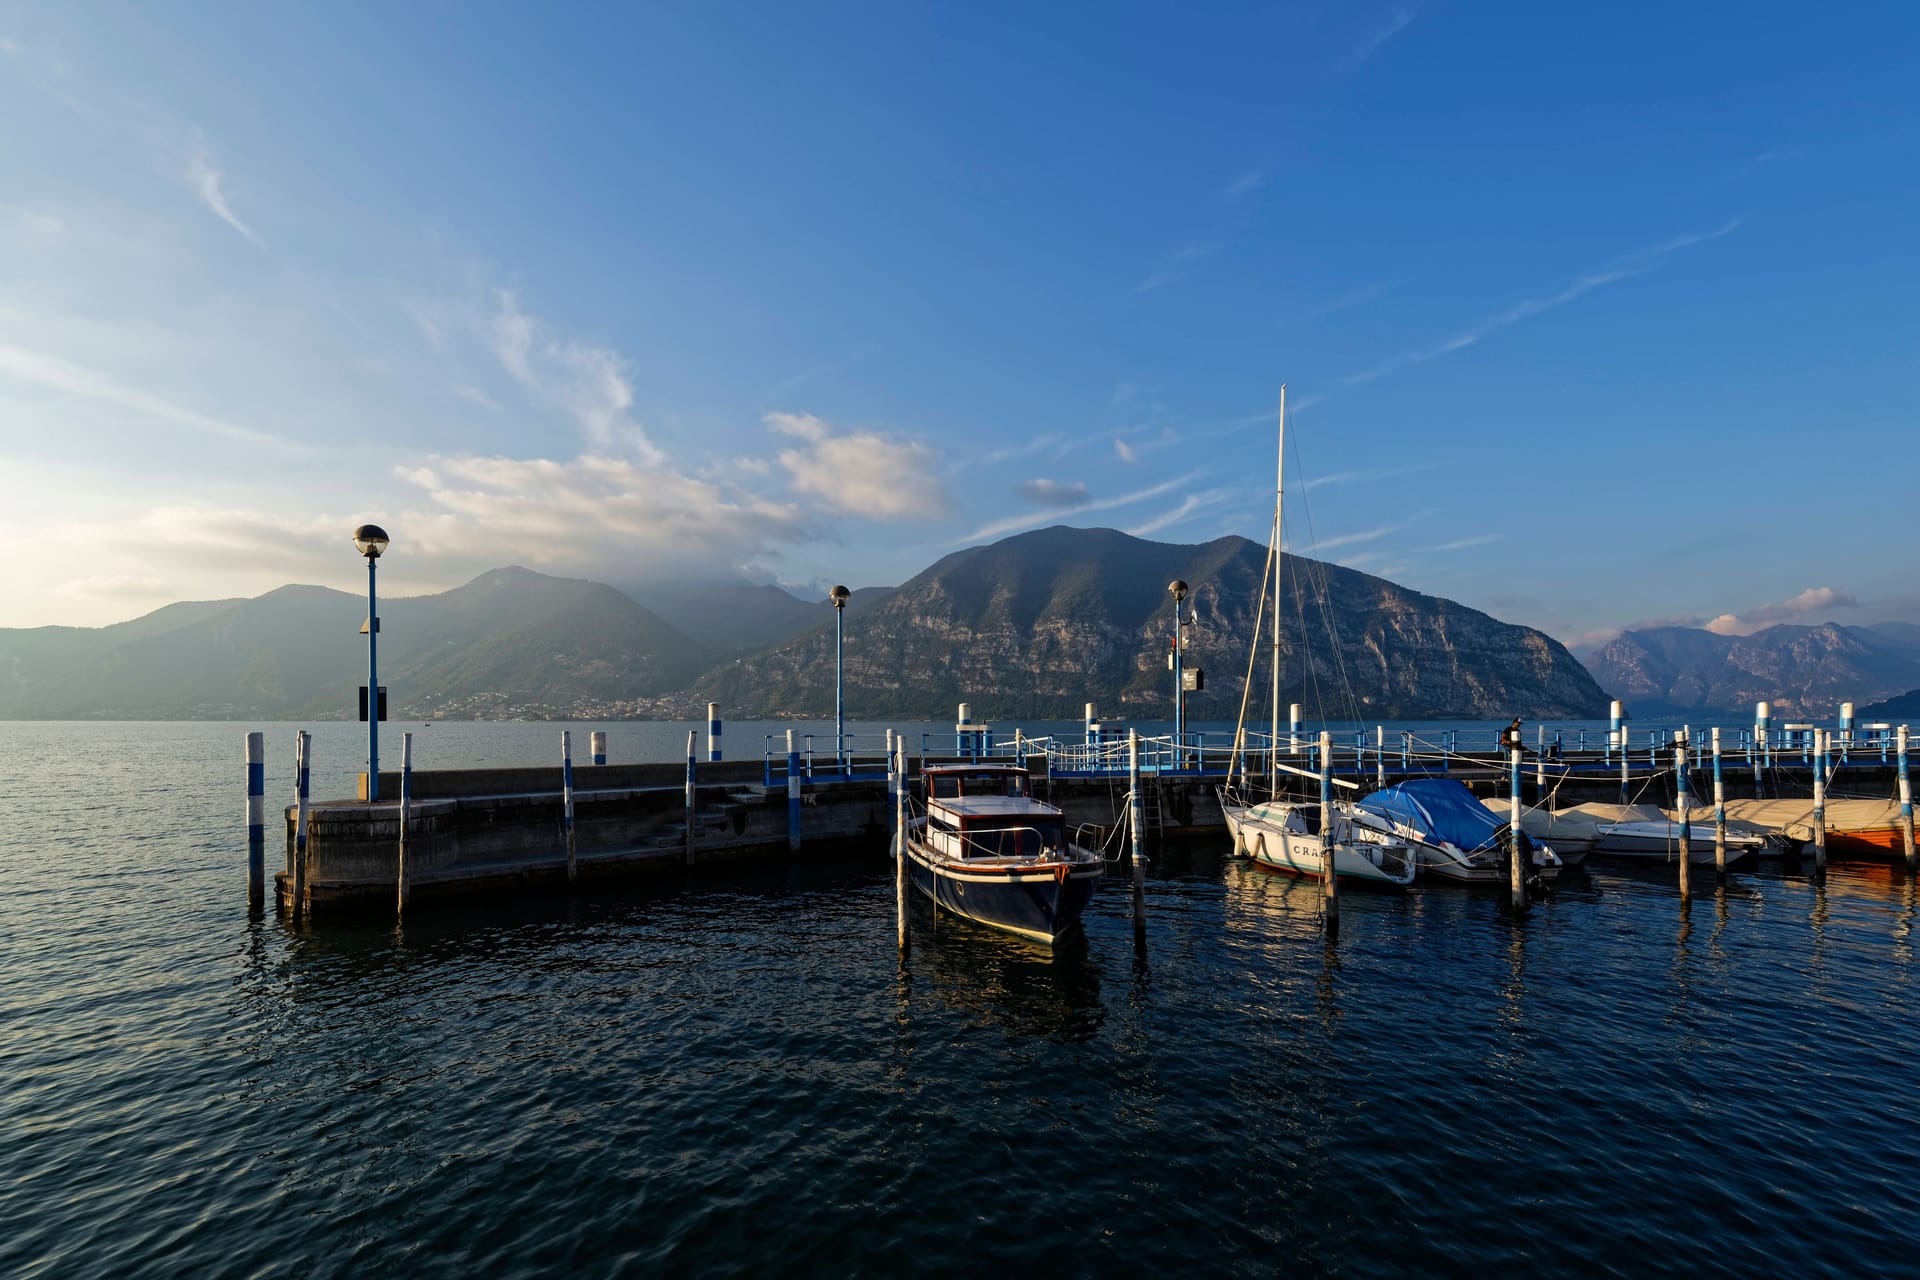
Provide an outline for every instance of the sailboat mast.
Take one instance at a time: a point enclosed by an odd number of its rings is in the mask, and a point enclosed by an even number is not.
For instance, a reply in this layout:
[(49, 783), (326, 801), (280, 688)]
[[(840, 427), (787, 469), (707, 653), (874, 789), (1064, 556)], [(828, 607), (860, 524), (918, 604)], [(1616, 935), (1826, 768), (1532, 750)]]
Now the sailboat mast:
[(1270, 796), (1277, 796), (1279, 791), (1278, 735), (1281, 691), (1281, 612), (1280, 589), (1283, 578), (1283, 519), (1286, 401), (1286, 387), (1283, 383), (1280, 394), (1278, 459), (1276, 477), (1276, 499), (1271, 543), (1273, 554), (1272, 674), (1270, 740)]

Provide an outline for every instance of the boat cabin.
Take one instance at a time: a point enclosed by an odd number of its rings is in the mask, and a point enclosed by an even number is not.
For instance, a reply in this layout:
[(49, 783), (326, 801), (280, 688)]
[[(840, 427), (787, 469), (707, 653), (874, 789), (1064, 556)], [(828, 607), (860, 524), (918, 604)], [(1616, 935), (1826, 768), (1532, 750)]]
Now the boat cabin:
[(927, 798), (926, 845), (946, 857), (969, 859), (1033, 858), (1065, 850), (1064, 818), (1059, 809), (1031, 798), (1031, 778), (1025, 769), (1009, 766), (930, 766), (924, 775)]

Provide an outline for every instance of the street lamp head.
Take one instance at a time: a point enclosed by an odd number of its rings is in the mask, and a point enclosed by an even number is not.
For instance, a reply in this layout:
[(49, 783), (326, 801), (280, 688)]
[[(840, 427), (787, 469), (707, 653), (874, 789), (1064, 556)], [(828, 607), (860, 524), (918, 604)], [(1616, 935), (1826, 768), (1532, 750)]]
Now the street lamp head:
[(1185, 581), (1176, 579), (1168, 585), (1168, 590), (1177, 602), (1183, 601), (1189, 593), (1189, 586)]
[(352, 536), (355, 544), (360, 553), (371, 561), (381, 556), (389, 545), (389, 538), (385, 531), (377, 525), (368, 524), (357, 527)]
[(846, 603), (850, 596), (850, 590), (843, 585), (836, 585), (830, 589), (829, 598), (836, 609), (844, 609)]

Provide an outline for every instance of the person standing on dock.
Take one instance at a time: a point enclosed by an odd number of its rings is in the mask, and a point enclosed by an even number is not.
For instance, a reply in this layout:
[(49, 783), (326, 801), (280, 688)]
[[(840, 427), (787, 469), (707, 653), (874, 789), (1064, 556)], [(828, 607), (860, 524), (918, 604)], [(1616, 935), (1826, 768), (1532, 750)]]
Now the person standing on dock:
[(1523, 729), (1521, 718), (1515, 717), (1507, 728), (1501, 730), (1498, 736), (1498, 758), (1495, 765), (1505, 764), (1510, 752), (1516, 749), (1525, 750)]

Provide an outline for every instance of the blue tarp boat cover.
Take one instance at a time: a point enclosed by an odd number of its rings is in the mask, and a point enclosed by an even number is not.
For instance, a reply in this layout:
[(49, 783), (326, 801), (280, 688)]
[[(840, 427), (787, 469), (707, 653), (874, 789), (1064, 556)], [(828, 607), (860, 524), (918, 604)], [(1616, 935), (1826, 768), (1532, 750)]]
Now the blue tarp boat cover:
[(1379, 790), (1359, 800), (1360, 807), (1398, 822), (1420, 833), (1422, 839), (1434, 844), (1450, 843), (1467, 853), (1500, 845), (1509, 825), (1476, 799), (1465, 785), (1452, 779), (1416, 779)]

